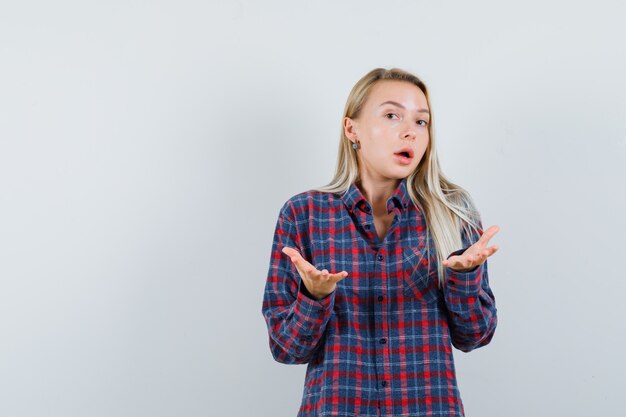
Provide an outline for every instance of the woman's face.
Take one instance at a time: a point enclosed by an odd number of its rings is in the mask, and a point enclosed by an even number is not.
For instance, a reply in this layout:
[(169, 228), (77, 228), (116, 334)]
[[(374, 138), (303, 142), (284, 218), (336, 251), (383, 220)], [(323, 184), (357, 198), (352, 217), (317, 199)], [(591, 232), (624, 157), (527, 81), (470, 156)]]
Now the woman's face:
[[(352, 119), (345, 117), (344, 122), (344, 130), (347, 137), (353, 142), (359, 141), (362, 147), (357, 151), (361, 172), (361, 177), (376, 181), (405, 178), (415, 170), (426, 150), (429, 140), (428, 126), (430, 119), (428, 104), (424, 93), (414, 84), (406, 81), (384, 80), (378, 82), (373, 86), (358, 118)], [(402, 151), (410, 152), (410, 157), (401, 156)]]

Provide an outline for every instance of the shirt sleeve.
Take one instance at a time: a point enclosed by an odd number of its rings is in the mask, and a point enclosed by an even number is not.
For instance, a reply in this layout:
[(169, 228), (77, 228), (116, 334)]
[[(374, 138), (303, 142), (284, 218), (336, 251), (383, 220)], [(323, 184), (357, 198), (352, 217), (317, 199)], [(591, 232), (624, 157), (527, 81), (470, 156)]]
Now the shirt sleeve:
[(276, 225), (271, 252), (270, 262), (262, 307), (262, 313), (266, 322), (269, 334), (269, 342), (271, 353), (276, 361), (287, 364), (303, 364), (309, 362), (322, 344), (325, 329), (333, 310), (335, 295), (335, 291), (322, 299), (318, 300), (312, 299), (289, 257), (281, 251), (286, 246), (291, 247), (299, 251), (306, 260), (306, 255), (302, 252), (300, 239), (293, 218), (289, 214), (289, 207), (287, 202), (281, 210)]
[[(489, 285), (488, 274), (488, 259), (484, 263), (466, 272), (459, 272), (449, 268), (445, 268), (445, 275), (444, 298), (447, 307), (452, 344), (461, 351), (467, 352), (488, 344), (493, 337), (497, 324), (497, 312), (494, 295)], [(464, 248), (451, 253), (448, 257), (461, 254), (482, 236), (482, 223), (478, 220), (480, 234), (474, 232), (469, 240), (463, 235)]]

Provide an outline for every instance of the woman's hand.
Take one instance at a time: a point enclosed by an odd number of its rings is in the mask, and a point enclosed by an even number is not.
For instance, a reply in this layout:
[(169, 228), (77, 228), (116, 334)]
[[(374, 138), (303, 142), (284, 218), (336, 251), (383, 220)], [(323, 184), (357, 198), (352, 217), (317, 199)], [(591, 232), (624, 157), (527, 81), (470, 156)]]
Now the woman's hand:
[(496, 225), (492, 226), (483, 233), (478, 241), (468, 248), (463, 254), (451, 256), (449, 259), (443, 261), (442, 263), (445, 267), (449, 267), (458, 272), (466, 272), (483, 263), (486, 259), (497, 251), (499, 247), (495, 246), (487, 247), (489, 241), (499, 230), (499, 226)]
[(319, 299), (324, 298), (336, 288), (336, 283), (347, 277), (348, 273), (344, 271), (334, 274), (329, 273), (329, 271), (325, 269), (321, 271), (317, 270), (314, 266), (304, 259), (298, 251), (289, 247), (283, 247), (282, 252), (289, 256), (299, 273), (306, 288), (314, 298)]

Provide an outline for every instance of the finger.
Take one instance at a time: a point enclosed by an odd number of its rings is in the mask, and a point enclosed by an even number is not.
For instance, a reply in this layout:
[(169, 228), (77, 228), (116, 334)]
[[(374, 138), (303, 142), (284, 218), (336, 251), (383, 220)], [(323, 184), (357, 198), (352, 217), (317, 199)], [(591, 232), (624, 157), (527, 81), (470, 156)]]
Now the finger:
[(472, 267), (476, 261), (479, 258), (477, 254), (468, 253), (468, 251), (460, 255), (455, 255), (448, 260), (452, 262), (449, 263), (449, 267), (459, 269), (467, 269)]
[(285, 247), (282, 248), (282, 252), (286, 254), (291, 256), (294, 253), (292, 252), (297, 252), (296, 250), (290, 247), (285, 246)]
[(485, 259), (491, 256), (492, 255), (496, 252), (497, 252), (498, 248), (497, 246), (492, 246), (490, 247), (485, 249), (480, 252), (480, 257), (481, 259)]
[(293, 256), (295, 257), (290, 258), (292, 262), (296, 267), (301, 274), (304, 272), (304, 273), (309, 274), (313, 272), (318, 272), (314, 267), (307, 262), (301, 257)]
[(303, 259), (299, 251), (293, 248), (289, 247), (283, 247), (282, 252), (289, 256), (291, 258), (301, 258)]
[(461, 258), (457, 255), (454, 255), (447, 259), (442, 262), (443, 265), (448, 267), (455, 266), (459, 265), (459, 258)]
[(346, 271), (344, 271), (337, 273), (331, 273), (325, 269), (324, 269), (320, 275), (319, 276), (325, 281), (329, 282), (336, 283), (344, 279), (348, 274)]
[(316, 268), (305, 259), (301, 255), (298, 251), (292, 248), (288, 247), (283, 247), (282, 252), (289, 256), (294, 263), (300, 266), (308, 272), (315, 270)]
[(463, 270), (471, 268), (467, 262), (460, 262), (454, 261), (456, 262), (450, 262), (449, 260), (443, 263), (446, 268), (450, 268), (456, 270)]
[(321, 271), (318, 271), (315, 273), (316, 279), (323, 281), (328, 281), (328, 279), (329, 275), (327, 270), (325, 269)]
[[(497, 251), (497, 246), (493, 246), (477, 253), (472, 253), (468, 251), (461, 255), (457, 255), (458, 259), (453, 262), (445, 261), (443, 262), (444, 266), (456, 268), (460, 267), (464, 269), (472, 268), (481, 264), (490, 256)], [(453, 256), (449, 259), (452, 260)]]
[(309, 275), (318, 271), (302, 258), (297, 256), (290, 257), (291, 261), (295, 267), (299, 275), (304, 279), (309, 279)]
[(304, 271), (298, 264), (297, 261), (295, 262), (292, 261), (300, 277), (305, 280), (308, 280), (308, 276), (309, 272), (308, 271)]
[(464, 268), (465, 266), (465, 260), (468, 256), (464, 254), (463, 256), (455, 255), (446, 260), (443, 261), (442, 264), (447, 267), (454, 268)]
[(472, 255), (471, 259), (471, 267), (477, 266), (483, 264), (489, 256), (491, 256), (494, 252), (493, 247), (482, 251), (479, 253)]
[(341, 272), (329, 275), (329, 280), (335, 283), (336, 283), (342, 280), (348, 276), (348, 274), (345, 270)]
[(498, 225), (493, 225), (483, 232), (477, 243), (481, 243), (482, 247), (485, 247), (489, 241), (500, 229)]

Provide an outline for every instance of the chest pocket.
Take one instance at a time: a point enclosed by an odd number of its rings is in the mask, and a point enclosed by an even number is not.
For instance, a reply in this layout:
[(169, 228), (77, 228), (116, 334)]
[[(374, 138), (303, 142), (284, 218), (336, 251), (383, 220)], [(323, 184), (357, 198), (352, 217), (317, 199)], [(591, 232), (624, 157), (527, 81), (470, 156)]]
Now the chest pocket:
[(425, 303), (436, 303), (439, 299), (439, 292), (437, 280), (437, 267), (436, 256), (432, 256), (430, 260), (417, 249), (407, 248), (403, 254), (403, 292), (405, 296), (412, 297)]

